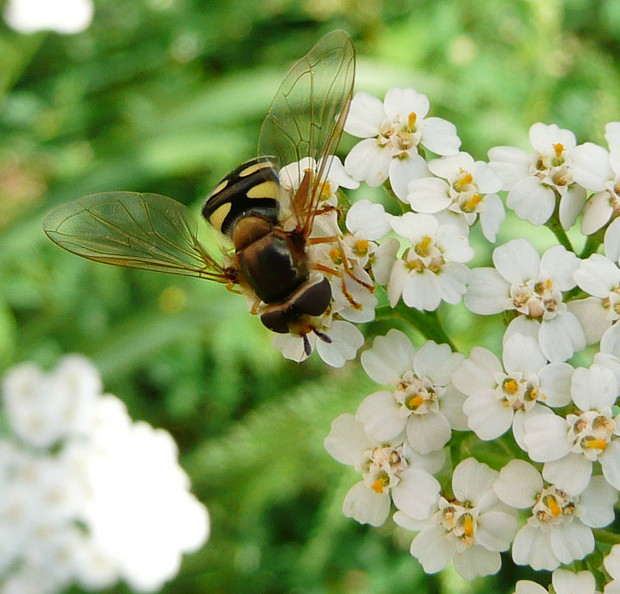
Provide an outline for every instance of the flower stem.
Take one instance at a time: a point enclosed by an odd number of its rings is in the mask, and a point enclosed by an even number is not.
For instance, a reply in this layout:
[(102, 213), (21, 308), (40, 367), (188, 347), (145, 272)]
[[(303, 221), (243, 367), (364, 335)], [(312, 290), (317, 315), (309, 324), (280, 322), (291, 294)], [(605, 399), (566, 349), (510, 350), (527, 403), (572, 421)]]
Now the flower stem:
[(546, 225), (554, 234), (559, 243), (565, 247), (568, 251), (575, 252), (571, 242), (566, 232), (560, 223), (558, 217), (555, 213), (552, 218), (548, 221)]
[(436, 311), (424, 312), (408, 307), (404, 303), (400, 302), (393, 308), (388, 305), (377, 308), (376, 313), (376, 319), (383, 319), (396, 318), (405, 321), (420, 332), (424, 336), (428, 339), (433, 340), (439, 344), (444, 343), (448, 344), (453, 350), (457, 350), (443, 328)]
[(587, 237), (585, 244), (582, 251), (579, 256), (582, 259), (586, 259), (592, 254), (596, 252), (599, 246), (602, 242), (602, 232), (598, 232)]

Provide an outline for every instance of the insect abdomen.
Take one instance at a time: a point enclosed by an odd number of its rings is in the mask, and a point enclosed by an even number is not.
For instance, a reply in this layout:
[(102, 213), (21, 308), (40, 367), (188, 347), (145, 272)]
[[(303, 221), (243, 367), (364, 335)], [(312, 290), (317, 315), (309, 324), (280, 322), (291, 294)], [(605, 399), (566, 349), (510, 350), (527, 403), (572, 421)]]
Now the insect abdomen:
[(258, 157), (243, 164), (223, 178), (208, 197), (201, 213), (207, 221), (219, 231), (231, 237), (236, 221), (243, 217), (255, 215), (277, 223), (279, 212), (279, 176), (272, 157)]

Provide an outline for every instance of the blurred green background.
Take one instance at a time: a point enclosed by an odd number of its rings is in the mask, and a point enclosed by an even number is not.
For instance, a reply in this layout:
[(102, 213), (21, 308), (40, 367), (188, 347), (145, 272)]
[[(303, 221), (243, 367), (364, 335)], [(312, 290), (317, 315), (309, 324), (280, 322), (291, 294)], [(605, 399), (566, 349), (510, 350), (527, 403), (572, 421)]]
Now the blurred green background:
[[(209, 508), (213, 523), (210, 541), (201, 551), (186, 558), (180, 575), (162, 592), (510, 592), (517, 574), (507, 558), (502, 576), (466, 584), (450, 573), (426, 578), (408, 552), (411, 535), (394, 535), (392, 526), (370, 530), (340, 516), (341, 500), (357, 476), (324, 453), (322, 441), (337, 414), (354, 411), (363, 396), (375, 390), (357, 363), (331, 371), (314, 358), (300, 365), (285, 361), (271, 346), (271, 336), (247, 310), (244, 300), (208, 282), (103, 266), (74, 257), (52, 245), (41, 232), (41, 219), (52, 206), (98, 191), (129, 190), (162, 193), (197, 208), (212, 186), (228, 171), (255, 154), (259, 128), (272, 97), (287, 68), (329, 30), (343, 28), (350, 32), (358, 51), (357, 88), (382, 96), (392, 86), (411, 86), (430, 97), (433, 113), (456, 123), (465, 150), (482, 159), (494, 144), (527, 145), (527, 129), (538, 120), (574, 130), (579, 141), (603, 142), (604, 123), (620, 119), (620, 4), (615, 0), (236, 0), (98, 0), (92, 26), (81, 35), (19, 34), (0, 22), (0, 372), (25, 359), (52, 367), (63, 353), (82, 352), (101, 369), (106, 389), (125, 400), (133, 417), (170, 430), (180, 446), (182, 464), (192, 479), (194, 491)], [(365, 328), (371, 336), (388, 329), (377, 322)], [(342, 154), (356, 141), (346, 137), (341, 144)]]

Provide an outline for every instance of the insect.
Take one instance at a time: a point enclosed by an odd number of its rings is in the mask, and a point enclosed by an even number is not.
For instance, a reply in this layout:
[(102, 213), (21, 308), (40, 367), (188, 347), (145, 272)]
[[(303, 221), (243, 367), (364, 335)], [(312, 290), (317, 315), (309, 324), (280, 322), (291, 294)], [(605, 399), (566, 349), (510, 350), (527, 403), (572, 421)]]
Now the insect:
[[(253, 302), (252, 312), (258, 315), (265, 326), (276, 333), (292, 333), (303, 338), (307, 355), (310, 348), (306, 335), (311, 332), (328, 341), (310, 321), (329, 308), (332, 293), (328, 279), (314, 267), (306, 254), (323, 187), (326, 183), (331, 159), (340, 139), (352, 96), (356, 56), (350, 38), (344, 31), (335, 31), (325, 36), (303, 57), (293, 65), (278, 90), (262, 126), (259, 142), (259, 157), (246, 162), (222, 179), (208, 197), (202, 209), (202, 215), (212, 227), (229, 238), (233, 247), (228, 256), (215, 257), (197, 238), (198, 224), (192, 212), (183, 204), (161, 195), (126, 192), (108, 192), (88, 196), (56, 208), (43, 221), (44, 230), (50, 239), (64, 249), (88, 259), (109, 264), (204, 278), (226, 284), (230, 290), (245, 293)], [(294, 191), (292, 180), (282, 179), (280, 171), (287, 171), (300, 182)], [(309, 156), (317, 168), (302, 169), (301, 161)]]

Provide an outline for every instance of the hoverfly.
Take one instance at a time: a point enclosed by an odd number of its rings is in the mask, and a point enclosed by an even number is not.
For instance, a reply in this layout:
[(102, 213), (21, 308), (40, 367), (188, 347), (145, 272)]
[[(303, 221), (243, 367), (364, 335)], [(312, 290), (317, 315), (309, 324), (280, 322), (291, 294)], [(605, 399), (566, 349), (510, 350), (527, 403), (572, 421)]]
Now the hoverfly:
[[(87, 196), (56, 208), (43, 220), (44, 231), (52, 241), (68, 251), (88, 259), (109, 264), (203, 278), (226, 284), (230, 290), (245, 293), (255, 302), (251, 312), (258, 314), (266, 327), (277, 333), (292, 333), (303, 338), (307, 356), (310, 349), (306, 334), (313, 332), (329, 342), (308, 320), (327, 311), (331, 298), (330, 283), (324, 275), (311, 268), (306, 249), (330, 166), (331, 159), (340, 139), (352, 96), (355, 64), (354, 49), (347, 32), (335, 31), (325, 36), (303, 57), (293, 65), (278, 90), (262, 126), (259, 142), (259, 157), (244, 163), (221, 180), (209, 195), (202, 209), (202, 215), (213, 228), (227, 236), (234, 247), (229, 256), (215, 257), (197, 239), (197, 223), (191, 211), (181, 203), (161, 195), (129, 192), (108, 192)], [(281, 179), (280, 168), (297, 162), (297, 189), (292, 192), (290, 180)], [(318, 165), (315, 170), (301, 169), (300, 161), (308, 156)]]

